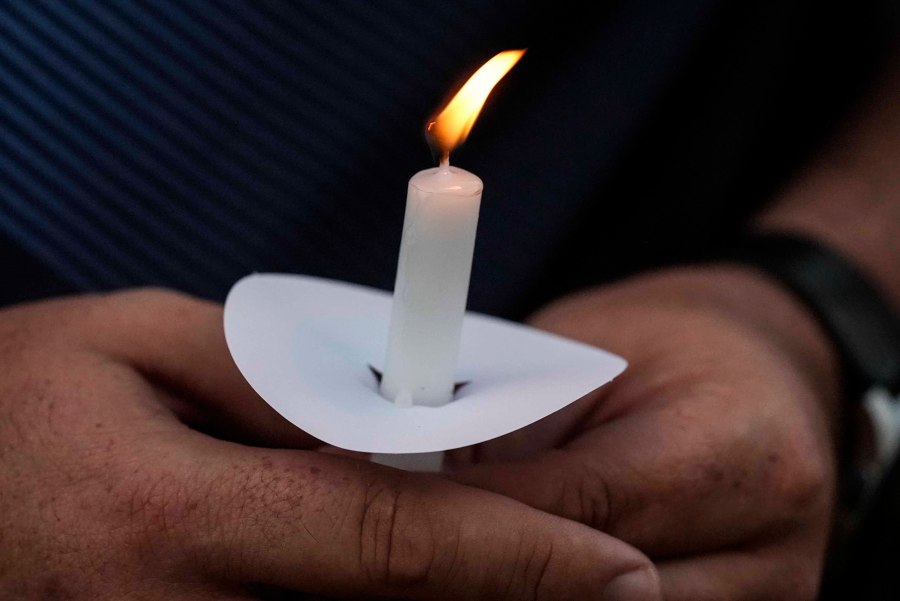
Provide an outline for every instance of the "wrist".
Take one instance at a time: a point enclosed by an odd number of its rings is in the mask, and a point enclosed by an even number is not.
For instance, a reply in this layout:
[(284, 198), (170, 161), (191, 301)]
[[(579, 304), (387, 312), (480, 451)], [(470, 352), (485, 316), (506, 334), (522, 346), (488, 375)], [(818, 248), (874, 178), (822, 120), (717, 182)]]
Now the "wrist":
[[(790, 189), (774, 207), (756, 219), (754, 230), (763, 233), (782, 233), (795, 234), (818, 241), (839, 253), (853, 263), (883, 295), (895, 311), (900, 309), (900, 242), (892, 226), (900, 220), (900, 203), (892, 201), (897, 195), (886, 185), (879, 185), (868, 180), (853, 177), (834, 169), (809, 182), (805, 181)], [(866, 199), (870, 206), (861, 206), (861, 199)]]

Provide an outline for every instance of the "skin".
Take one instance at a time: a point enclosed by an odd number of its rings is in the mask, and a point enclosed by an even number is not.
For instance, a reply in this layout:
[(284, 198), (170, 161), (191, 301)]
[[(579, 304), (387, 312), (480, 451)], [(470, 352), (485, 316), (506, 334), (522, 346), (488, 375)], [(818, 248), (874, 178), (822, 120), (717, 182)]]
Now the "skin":
[(169, 292), (149, 290), (37, 303), (0, 312), (0, 496), (0, 599), (102, 599), (181, 600), (262, 599), (279, 590), (297, 590), (352, 598), (462, 599), (599, 599), (610, 580), (622, 575), (645, 580), (651, 590), (657, 587), (656, 572), (645, 555), (611, 536), (494, 493), (429, 476), (408, 474), (349, 458), (311, 451), (270, 449), (217, 439), (194, 429), (201, 426), (233, 439), (300, 448), (319, 444), (284, 422), (249, 389), (230, 360), (222, 331), (221, 307)]

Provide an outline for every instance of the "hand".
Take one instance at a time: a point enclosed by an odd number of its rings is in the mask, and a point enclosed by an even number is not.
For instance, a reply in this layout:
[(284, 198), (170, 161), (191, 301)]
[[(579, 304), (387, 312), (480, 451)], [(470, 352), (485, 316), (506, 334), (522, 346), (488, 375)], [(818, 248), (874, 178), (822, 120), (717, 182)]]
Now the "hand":
[(216, 439), (197, 428), (249, 442), (264, 440), (276, 446), (302, 448), (317, 444), (281, 419), (251, 391), (233, 365), (223, 342), (221, 309), (215, 305), (155, 290), (47, 302), (0, 311), (0, 599), (249, 600), (289, 589), (337, 596), (454, 599), (595, 599), (616, 576), (644, 577), (646, 586), (659, 586), (648, 559), (626, 544), (577, 523), (542, 512), (495, 494), (432, 477), (412, 475), (346, 458), (301, 450), (267, 449)]
[(821, 574), (835, 487), (832, 420), (837, 393), (834, 357), (826, 339), (801, 305), (772, 283), (750, 272), (721, 267), (677, 270), (637, 278), (609, 288), (582, 293), (552, 305), (533, 318), (537, 326), (616, 351), (631, 362), (626, 372), (611, 384), (533, 426), (481, 446), (453, 453), (454, 480), (491, 490), (608, 533), (638, 547), (657, 562), (666, 601), (781, 599), (798, 601), (814, 599)]

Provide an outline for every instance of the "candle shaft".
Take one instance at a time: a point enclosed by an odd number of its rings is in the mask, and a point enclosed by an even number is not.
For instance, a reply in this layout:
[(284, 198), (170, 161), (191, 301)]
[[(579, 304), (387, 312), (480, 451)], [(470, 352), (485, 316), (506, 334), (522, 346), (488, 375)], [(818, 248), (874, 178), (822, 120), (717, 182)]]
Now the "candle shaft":
[(400, 405), (442, 405), (452, 399), (462, 326), (465, 310), (482, 188), (482, 182), (477, 176), (460, 169), (444, 165), (420, 172), (410, 179), (393, 303), (386, 361), (381, 387), (382, 395)]

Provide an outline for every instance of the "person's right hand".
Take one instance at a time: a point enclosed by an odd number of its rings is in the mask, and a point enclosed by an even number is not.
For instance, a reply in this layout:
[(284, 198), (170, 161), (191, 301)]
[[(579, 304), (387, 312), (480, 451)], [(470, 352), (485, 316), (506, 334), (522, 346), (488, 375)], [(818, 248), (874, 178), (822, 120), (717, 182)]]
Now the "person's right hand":
[(38, 303), (0, 311), (0, 599), (42, 599), (242, 600), (263, 598), (263, 589), (301, 591), (338, 596), (425, 599), (656, 599), (659, 593), (656, 573), (646, 557), (630, 546), (586, 526), (545, 513), (499, 495), (431, 477), (405, 473), (355, 460), (304, 450), (274, 450), (220, 440), (188, 426), (187, 422), (220, 432), (243, 432), (243, 441), (265, 439), (283, 446), (311, 446), (315, 442), (291, 427), (258, 398), (240, 376), (225, 349), (220, 306), (160, 291), (142, 291)]

